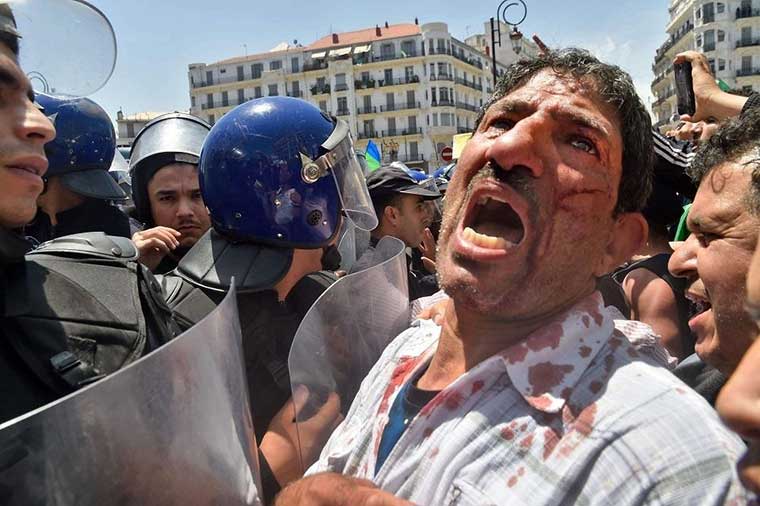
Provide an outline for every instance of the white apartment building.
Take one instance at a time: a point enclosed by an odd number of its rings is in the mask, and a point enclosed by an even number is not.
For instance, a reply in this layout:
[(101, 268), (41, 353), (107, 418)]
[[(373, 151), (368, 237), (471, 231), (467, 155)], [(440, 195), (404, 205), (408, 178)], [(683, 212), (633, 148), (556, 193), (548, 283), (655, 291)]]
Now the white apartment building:
[(727, 0), (719, 2), (700, 0), (670, 0), (670, 18), (666, 30), (669, 36), (665, 43), (657, 50), (653, 66), (655, 78), (652, 83), (652, 92), (656, 99), (652, 106), (657, 127), (669, 123), (669, 118), (677, 111), (672, 61), (677, 53), (688, 50), (697, 50), (705, 54), (716, 77), (728, 84), (731, 88), (747, 92), (760, 90), (760, 0)]
[[(328, 35), (308, 45), (282, 45), (270, 52), (228, 59), (209, 64), (197, 63), (189, 65), (190, 112), (212, 123), (234, 107), (254, 98), (281, 95), (301, 98), (348, 122), (358, 149), (364, 149), (371, 138), (380, 148), (384, 163), (399, 159), (411, 167), (432, 170), (447, 163), (440, 158), (443, 148), (452, 146), (452, 135), (472, 130), (480, 107), (493, 91), (491, 59), (482, 48), (476, 48), (458, 40), (449, 33), (447, 24), (438, 22), (419, 25), (415, 23), (376, 26), (372, 28)], [(509, 61), (499, 61), (498, 71), (502, 70)]]
[(146, 124), (153, 119), (165, 113), (166, 112), (142, 112), (129, 115), (125, 115), (120, 109), (117, 113), (117, 147), (131, 147), (135, 137)]

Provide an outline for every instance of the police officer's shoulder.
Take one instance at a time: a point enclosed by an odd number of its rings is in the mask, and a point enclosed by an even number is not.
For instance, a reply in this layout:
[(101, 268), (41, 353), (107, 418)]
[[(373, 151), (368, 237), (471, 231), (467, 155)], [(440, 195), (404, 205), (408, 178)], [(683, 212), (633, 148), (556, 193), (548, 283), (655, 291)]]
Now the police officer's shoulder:
[(35, 260), (44, 256), (81, 261), (90, 259), (95, 260), (109, 260), (123, 262), (137, 261), (140, 253), (130, 239), (117, 236), (109, 236), (102, 232), (89, 232), (61, 237), (44, 243), (34, 250), (27, 254), (28, 258)]

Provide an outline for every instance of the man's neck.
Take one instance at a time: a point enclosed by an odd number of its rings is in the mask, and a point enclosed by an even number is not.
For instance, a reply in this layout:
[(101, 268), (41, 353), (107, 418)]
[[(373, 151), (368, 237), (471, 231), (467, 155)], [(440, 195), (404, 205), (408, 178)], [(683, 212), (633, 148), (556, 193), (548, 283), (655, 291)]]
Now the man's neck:
[(40, 208), (48, 217), (52, 225), (57, 225), (58, 220), (57, 215), (80, 205), (86, 201), (85, 197), (77, 194), (65, 187), (58, 178), (49, 180), (47, 191), (38, 198), (38, 204)]
[(490, 357), (523, 340), (528, 336), (545, 325), (552, 319), (566, 312), (573, 304), (559, 308), (550, 314), (544, 314), (539, 317), (521, 320), (508, 320), (491, 318), (456, 303), (455, 299), (448, 299), (438, 346), (428, 369), (419, 380), (418, 387), (428, 390), (441, 390), (465, 373)]

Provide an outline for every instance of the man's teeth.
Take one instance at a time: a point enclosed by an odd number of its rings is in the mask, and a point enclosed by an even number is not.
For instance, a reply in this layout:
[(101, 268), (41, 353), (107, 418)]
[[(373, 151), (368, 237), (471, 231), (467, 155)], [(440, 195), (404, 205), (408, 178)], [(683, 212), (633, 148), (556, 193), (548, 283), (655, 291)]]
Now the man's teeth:
[(490, 249), (499, 249), (503, 250), (508, 248), (508, 243), (504, 238), (494, 237), (476, 232), (470, 227), (465, 227), (463, 233), (464, 239), (477, 246)]

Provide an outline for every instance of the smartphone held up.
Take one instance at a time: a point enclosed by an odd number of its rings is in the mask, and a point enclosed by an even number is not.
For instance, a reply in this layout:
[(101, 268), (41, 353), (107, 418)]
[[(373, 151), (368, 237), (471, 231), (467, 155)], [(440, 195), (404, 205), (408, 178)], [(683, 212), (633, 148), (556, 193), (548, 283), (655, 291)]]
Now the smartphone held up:
[(696, 103), (693, 89), (692, 68), (692, 64), (688, 61), (674, 64), (674, 71), (678, 114), (691, 116), (695, 114), (696, 110)]

